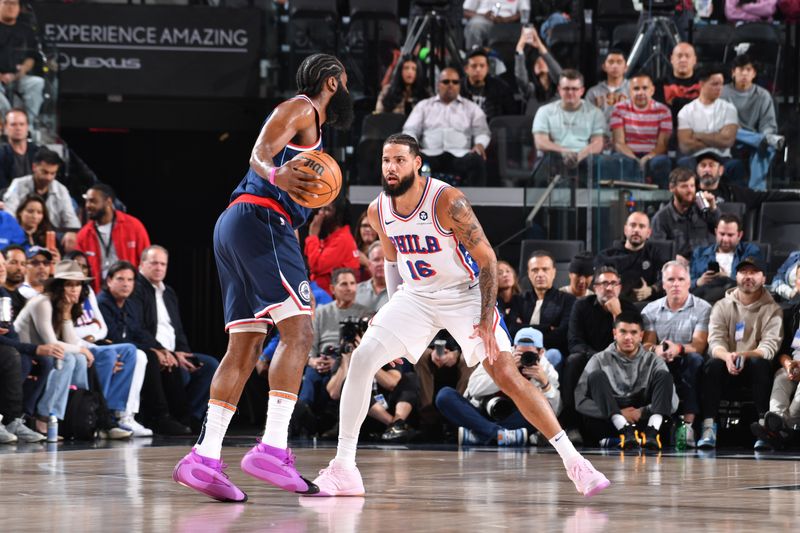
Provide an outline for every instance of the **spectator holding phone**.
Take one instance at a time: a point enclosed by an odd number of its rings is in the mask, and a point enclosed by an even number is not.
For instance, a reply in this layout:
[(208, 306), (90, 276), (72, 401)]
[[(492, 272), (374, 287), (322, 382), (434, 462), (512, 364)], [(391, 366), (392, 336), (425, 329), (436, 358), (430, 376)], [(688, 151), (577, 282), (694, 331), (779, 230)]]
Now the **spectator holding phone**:
[[(740, 261), (736, 273), (737, 286), (728, 290), (724, 298), (716, 303), (711, 311), (709, 327), (709, 353), (711, 357), (704, 365), (703, 388), (701, 411), (703, 415), (702, 437), (697, 443), (699, 448), (714, 448), (716, 444), (717, 426), (715, 421), (723, 391), (744, 383), (749, 385), (760, 423), (768, 411), (773, 371), (771, 361), (777, 353), (781, 344), (783, 313), (764, 286), (766, 282), (766, 269), (760, 258), (747, 256)], [(768, 448), (768, 443), (758, 441), (754, 444), (756, 449)]]
[(181, 372), (190, 406), (190, 424), (197, 430), (204, 419), (209, 397), (210, 384), (219, 362), (212, 356), (192, 351), (180, 317), (177, 293), (169, 286), (164, 283), (167, 271), (169, 257), (166, 249), (158, 245), (152, 245), (144, 249), (142, 254), (134, 292), (131, 298), (141, 306), (144, 329), (155, 339), (157, 346), (155, 350), (166, 358), (175, 360)]
[(742, 241), (743, 232), (742, 223), (738, 216), (731, 214), (723, 214), (717, 223), (715, 231), (716, 243), (709, 245), (694, 248), (691, 264), (691, 276), (693, 293), (712, 304), (724, 297), (726, 290), (736, 285), (735, 276), (737, 266), (743, 257), (757, 257), (762, 258), (761, 250), (756, 244)]

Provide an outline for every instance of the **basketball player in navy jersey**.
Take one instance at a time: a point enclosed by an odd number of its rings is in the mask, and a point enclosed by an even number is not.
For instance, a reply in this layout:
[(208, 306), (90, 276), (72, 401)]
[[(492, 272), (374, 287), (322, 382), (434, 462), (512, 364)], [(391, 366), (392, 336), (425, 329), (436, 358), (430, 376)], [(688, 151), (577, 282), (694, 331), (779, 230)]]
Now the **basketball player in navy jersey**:
[(243, 458), (241, 466), (245, 473), (285, 490), (306, 494), (318, 492), (317, 487), (299, 475), (294, 466), (294, 457), (287, 445), (288, 429), (313, 337), (311, 315), (311, 292), (295, 230), (306, 222), (311, 211), (293, 201), (287, 193), (312, 196), (319, 187), (318, 178), (299, 171), (300, 163), (291, 161), (294, 156), (305, 151), (322, 149), (321, 126), (325, 124), (344, 129), (349, 127), (353, 117), (353, 106), (347, 87), (347, 75), (341, 62), (330, 54), (315, 54), (305, 59), (296, 73), (297, 96), (278, 105), (265, 121), (252, 152), (249, 170), (232, 195), (230, 205), (219, 217), (214, 232), (214, 250), (221, 284), (225, 318), (229, 339), (227, 351), (211, 383), (209, 405), (201, 433), (195, 447), (174, 467), (173, 480), (220, 501), (245, 501), (248, 497), (225, 474), (221, 456), (222, 441), (245, 384), (256, 364), (270, 325), (276, 325), (280, 334), (280, 342), (269, 369), (269, 396), (267, 421), (263, 437)]
[(540, 390), (523, 377), (513, 362), (510, 338), (496, 306), (497, 286), (497, 263), (495, 254), (469, 203), (460, 191), (440, 181), (419, 176), (422, 159), (416, 139), (400, 133), (389, 137), (382, 148), (383, 192), (368, 208), (368, 219), (380, 238), (385, 253), (385, 274), (389, 300), (376, 314), (352, 357), (340, 402), (340, 430), (336, 456), (314, 481), (319, 489), (317, 496), (362, 496), (365, 491), (355, 460), (359, 429), (368, 411), (373, 376), (383, 366), (400, 356), (416, 361), (440, 329), (447, 329), (458, 343), (468, 365), (482, 363), (494, 381), (513, 401), (526, 418), (549, 439), (562, 458), (569, 477), (582, 495), (590, 496), (610, 486), (609, 480), (576, 451)]

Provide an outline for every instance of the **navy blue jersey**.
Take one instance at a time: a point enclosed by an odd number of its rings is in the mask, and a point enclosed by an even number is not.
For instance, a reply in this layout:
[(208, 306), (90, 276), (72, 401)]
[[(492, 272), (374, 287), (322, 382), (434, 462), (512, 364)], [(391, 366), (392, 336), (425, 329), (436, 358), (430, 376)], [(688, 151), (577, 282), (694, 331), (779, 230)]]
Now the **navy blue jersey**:
[[(311, 209), (302, 206), (295, 202), (287, 193), (260, 176), (250, 167), (245, 176), (233, 192), (230, 198), (231, 202), (243, 194), (248, 194), (276, 200), (290, 217), (293, 228), (298, 228), (304, 224), (311, 213)], [(300, 153), (313, 150), (323, 150), (322, 133), (320, 128), (319, 130), (317, 142), (310, 146), (300, 146), (289, 143), (273, 158), (273, 164), (280, 167)], [(312, 103), (306, 95), (298, 95), (292, 99), (302, 99)], [(319, 120), (317, 114), (317, 125)]]

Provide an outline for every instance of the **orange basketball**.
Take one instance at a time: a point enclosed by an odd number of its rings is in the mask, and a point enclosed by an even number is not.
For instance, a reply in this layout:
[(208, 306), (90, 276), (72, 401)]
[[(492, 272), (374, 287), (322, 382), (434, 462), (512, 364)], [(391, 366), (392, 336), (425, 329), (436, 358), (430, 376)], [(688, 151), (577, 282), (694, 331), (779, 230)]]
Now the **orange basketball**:
[(330, 204), (337, 198), (342, 186), (342, 175), (340, 167), (331, 156), (321, 151), (314, 150), (300, 153), (291, 160), (302, 162), (301, 170), (310, 174), (319, 174), (319, 182), (323, 187), (312, 191), (319, 196), (315, 197), (308, 195), (300, 196), (290, 193), (291, 198), (302, 206), (309, 208), (318, 208)]

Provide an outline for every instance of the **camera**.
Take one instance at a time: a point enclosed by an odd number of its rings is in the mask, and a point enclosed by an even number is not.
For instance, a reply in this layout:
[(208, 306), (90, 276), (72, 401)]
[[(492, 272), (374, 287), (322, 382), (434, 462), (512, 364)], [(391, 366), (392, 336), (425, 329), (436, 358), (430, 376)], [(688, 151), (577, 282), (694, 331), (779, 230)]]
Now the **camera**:
[(353, 351), (355, 339), (363, 335), (369, 324), (369, 319), (366, 317), (361, 318), (353, 317), (349, 317), (344, 320), (340, 321), (339, 336), (339, 353), (349, 353)]
[(530, 367), (538, 365), (539, 359), (539, 353), (532, 351), (521, 352), (520, 364), (524, 367)]
[(481, 407), (487, 416), (494, 421), (501, 421), (509, 417), (514, 411), (516, 409), (514, 403), (508, 398), (504, 396), (493, 396), (481, 399)]

